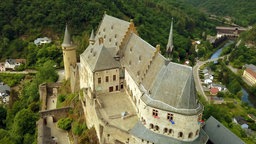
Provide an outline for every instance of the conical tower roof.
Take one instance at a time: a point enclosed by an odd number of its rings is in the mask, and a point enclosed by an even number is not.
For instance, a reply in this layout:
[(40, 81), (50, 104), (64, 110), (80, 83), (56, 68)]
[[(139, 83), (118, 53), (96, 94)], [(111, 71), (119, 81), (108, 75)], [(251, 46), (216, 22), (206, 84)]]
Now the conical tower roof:
[(67, 47), (71, 46), (72, 42), (71, 44), (71, 38), (70, 34), (68, 30), (68, 25), (66, 24), (65, 32), (63, 41), (62, 45), (63, 47)]
[(91, 32), (90, 39), (88, 40), (92, 41), (96, 40), (95, 39), (94, 31), (93, 28)]
[(167, 44), (166, 51), (169, 55), (172, 51), (173, 47), (173, 17), (172, 19), (171, 26), (169, 36), (168, 43)]

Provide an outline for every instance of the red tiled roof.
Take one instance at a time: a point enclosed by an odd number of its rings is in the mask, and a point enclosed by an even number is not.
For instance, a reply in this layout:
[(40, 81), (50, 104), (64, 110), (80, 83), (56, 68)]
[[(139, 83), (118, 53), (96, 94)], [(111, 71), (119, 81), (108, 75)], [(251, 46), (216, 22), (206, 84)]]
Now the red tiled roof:
[(249, 68), (246, 68), (246, 72), (247, 72), (256, 79), (256, 72), (255, 72)]
[(219, 89), (217, 88), (212, 88), (211, 87), (210, 92), (212, 95), (216, 95), (219, 91)]

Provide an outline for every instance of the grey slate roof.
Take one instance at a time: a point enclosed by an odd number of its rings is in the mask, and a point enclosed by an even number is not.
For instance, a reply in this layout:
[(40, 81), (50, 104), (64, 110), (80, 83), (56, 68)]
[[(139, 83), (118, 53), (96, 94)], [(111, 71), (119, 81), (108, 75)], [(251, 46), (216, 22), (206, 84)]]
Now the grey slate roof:
[(160, 134), (155, 133), (152, 131), (148, 129), (143, 125), (139, 122), (128, 132), (131, 134), (139, 138), (145, 140), (143, 141), (148, 141), (155, 144), (204, 144), (208, 141), (208, 137), (205, 132), (201, 129), (199, 135), (199, 137), (195, 140), (191, 142), (180, 141), (176, 139)]
[(155, 99), (156, 100), (162, 101), (168, 104), (177, 108), (192, 109), (193, 109), (197, 108), (196, 97), (196, 93), (192, 71), (192, 68), (187, 66), (174, 63), (170, 62), (166, 67), (162, 68), (156, 79), (154, 83), (154, 86), (152, 86), (151, 98)]
[(95, 34), (95, 40), (97, 40), (101, 37), (103, 37), (105, 42), (104, 43), (105, 46), (108, 47), (119, 47), (127, 31), (130, 24), (129, 22), (113, 17), (106, 14), (104, 14), (103, 19), (96, 33)]
[(250, 65), (246, 64), (245, 67), (250, 69), (255, 72), (256, 72), (256, 66), (252, 64), (248, 64)]
[(241, 139), (234, 134), (224, 126), (217, 120), (213, 117), (211, 116), (206, 122), (205, 126), (203, 128), (209, 137), (210, 141), (214, 143), (215, 144), (245, 144)]
[[(161, 55), (162, 54), (157, 53), (154, 58), (152, 58), (156, 49), (134, 33), (132, 33), (123, 51), (124, 55), (121, 62), (138, 85), (145, 72), (146, 73), (144, 78), (141, 83), (145, 93), (142, 97), (142, 100), (151, 106), (157, 108), (169, 111), (174, 111), (179, 113), (188, 114), (197, 114), (203, 110), (203, 106), (196, 102), (196, 98), (197, 99), (194, 81), (191, 67), (183, 65), (170, 62)], [(150, 65), (147, 71), (148, 65)]]
[(99, 44), (97, 41), (93, 46), (89, 46), (84, 52), (85, 53), (81, 54), (81, 58), (87, 62), (89, 64), (90, 68), (93, 72), (98, 71), (115, 68), (119, 68), (121, 64), (114, 59), (114, 54), (116, 53), (116, 49), (114, 48), (106, 48), (103, 44)]
[(66, 25), (64, 37), (62, 45), (64, 47), (70, 47), (72, 43), (71, 42), (71, 37), (68, 29), (68, 25)]
[(0, 84), (0, 92), (3, 93), (10, 94), (10, 90), (11, 90), (9, 86), (5, 84)]

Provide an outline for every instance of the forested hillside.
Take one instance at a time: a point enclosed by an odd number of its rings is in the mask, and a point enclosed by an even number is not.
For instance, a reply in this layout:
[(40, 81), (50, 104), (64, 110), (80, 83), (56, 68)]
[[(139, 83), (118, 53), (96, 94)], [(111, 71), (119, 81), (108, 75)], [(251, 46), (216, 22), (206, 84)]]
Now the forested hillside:
[(256, 59), (255, 54), (256, 56), (256, 25), (249, 30), (245, 32), (241, 35), (239, 39), (241, 39), (241, 44), (231, 52), (230, 59), (234, 67), (241, 68), (246, 64), (252, 64), (256, 65)]
[(167, 42), (172, 16), (174, 19), (174, 43), (175, 47), (174, 52), (174, 58), (179, 58), (183, 61), (192, 52), (190, 51), (191, 39), (201, 37), (203, 32), (209, 33), (213, 33), (215, 25), (210, 23), (205, 15), (199, 12), (194, 8), (184, 3), (165, 0), (160, 1), (154, 0), (143, 0), (139, 1), (135, 0), (87, 0), (89, 1), (79, 0), (69, 1), (57, 0), (53, 1), (49, 0), (35, 0), (31, 1), (27, 0), (7, 0), (3, 1), (0, 1), (0, 29), (1, 33), (0, 38), (0, 49), (1, 53), (0, 58), (3, 60), (8, 57), (15, 58), (21, 57), (29, 59), (31, 57), (36, 57), (36, 54), (28, 56), (32, 46), (28, 46), (30, 42), (39, 37), (49, 36), (55, 43), (60, 44), (66, 23), (70, 25), (72, 31), (79, 46), (78, 50), (79, 54), (83, 51), (87, 44), (88, 35), (92, 29), (96, 30), (99, 23), (105, 11), (109, 14), (125, 20), (133, 19), (141, 37), (153, 45), (160, 44), (163, 52), (167, 43)]
[(199, 8), (211, 14), (213, 14), (223, 16), (231, 16), (234, 23), (244, 26), (252, 25), (252, 24), (256, 23), (256, 7), (255, 9), (256, 1), (254, 0), (186, 0), (184, 1), (190, 3)]

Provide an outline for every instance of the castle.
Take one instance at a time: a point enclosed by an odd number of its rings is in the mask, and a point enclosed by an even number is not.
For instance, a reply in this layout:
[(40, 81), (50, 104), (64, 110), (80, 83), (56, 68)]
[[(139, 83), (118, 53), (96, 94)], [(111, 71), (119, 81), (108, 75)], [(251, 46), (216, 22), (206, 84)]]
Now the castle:
[[(71, 80), (71, 91), (82, 90), (80, 97), (82, 103), (87, 125), (89, 127), (95, 127), (98, 138), (100, 143), (129, 144), (147, 143), (154, 144), (179, 144), (186, 143), (193, 144), (206, 143), (208, 140), (208, 136), (201, 128), (201, 122), (203, 110), (203, 105), (198, 102), (191, 67), (171, 62), (171, 61), (160, 54), (160, 46), (153, 47), (139, 36), (132, 20), (129, 22), (104, 14), (103, 18), (95, 34), (92, 30), (90, 40), (90, 44), (80, 56), (80, 63), (77, 63), (75, 46), (72, 42), (68, 28), (66, 27), (64, 39), (62, 45), (65, 73), (65, 78)], [(172, 42), (172, 24), (166, 52), (170, 53), (173, 47)]]

